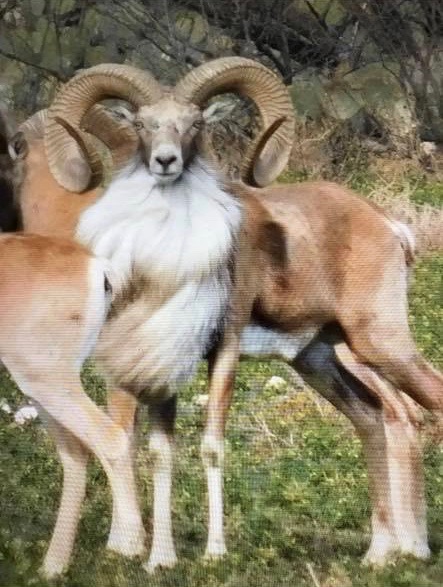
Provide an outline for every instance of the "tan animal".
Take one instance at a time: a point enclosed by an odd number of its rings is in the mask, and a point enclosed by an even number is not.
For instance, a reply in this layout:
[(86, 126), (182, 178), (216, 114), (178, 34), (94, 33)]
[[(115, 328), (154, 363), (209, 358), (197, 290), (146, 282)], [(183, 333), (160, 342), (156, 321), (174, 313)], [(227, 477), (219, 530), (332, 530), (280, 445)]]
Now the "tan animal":
[[(121, 533), (129, 522), (141, 525), (141, 520), (127, 520), (134, 494), (130, 439), (125, 431), (93, 403), (83, 390), (80, 378), (80, 371), (85, 359), (91, 354), (111, 303), (111, 292), (108, 263), (93, 257), (80, 245), (70, 240), (51, 238), (38, 235), (5, 234), (0, 236), (0, 363), (5, 365), (20, 388), (34, 403), (48, 431), (54, 440), (64, 471), (64, 489), (57, 522), (47, 556), (48, 561), (66, 560), (72, 550), (75, 533), (69, 529), (69, 521), (78, 518), (84, 495), (84, 481), (89, 450), (96, 455), (108, 475), (114, 500), (114, 533)], [(52, 566), (48, 571), (61, 572), (61, 568)], [(138, 513), (136, 502), (132, 508)]]
[[(152, 427), (150, 445), (154, 453), (154, 531), (148, 569), (175, 564), (176, 558), (171, 530), (170, 499), (172, 460), (172, 434), (177, 389), (191, 377), (198, 362), (208, 355), (210, 376), (208, 416), (202, 446), (209, 491), (209, 531), (206, 555), (219, 556), (226, 552), (223, 533), (222, 472), (224, 428), (239, 354), (280, 355), (353, 422), (366, 450), (371, 489), (373, 537), (365, 560), (380, 564), (394, 551), (425, 557), (429, 556), (420, 448), (413, 403), (389, 384), (403, 390), (427, 409), (442, 413), (442, 376), (421, 357), (412, 340), (407, 321), (407, 272), (413, 254), (410, 232), (369, 203), (336, 184), (321, 182), (256, 189), (246, 184), (267, 185), (286, 163), (293, 131), (292, 108), (286, 90), (270, 71), (249, 59), (229, 58), (210, 62), (190, 72), (174, 89), (164, 89), (149, 74), (125, 66), (103, 65), (86, 70), (68, 82), (50, 108), (48, 120), (32, 138), (24, 127), (26, 140), (15, 155), (23, 168), (24, 178), (19, 196), (25, 230), (71, 234), (99, 255), (109, 259), (117, 278), (115, 302), (101, 335), (95, 354), (110, 382), (110, 414), (130, 432), (137, 399), (149, 404)], [(227, 90), (250, 96), (258, 106), (263, 129), (245, 157), (241, 182), (225, 181), (211, 165), (203, 127), (220, 114), (218, 106), (203, 107), (209, 98)], [(99, 160), (90, 135), (81, 129), (82, 124), (114, 150), (117, 172), (105, 190), (92, 189), (100, 179)], [(125, 99), (135, 106), (134, 127), (111, 119), (95, 104), (107, 96)], [(129, 554), (139, 554), (143, 547), (138, 521), (132, 534), (112, 535), (108, 547)], [(47, 575), (68, 565), (68, 555), (55, 559), (50, 551), (44, 562)], [(62, 512), (70, 532), (75, 532), (77, 509), (72, 515)]]

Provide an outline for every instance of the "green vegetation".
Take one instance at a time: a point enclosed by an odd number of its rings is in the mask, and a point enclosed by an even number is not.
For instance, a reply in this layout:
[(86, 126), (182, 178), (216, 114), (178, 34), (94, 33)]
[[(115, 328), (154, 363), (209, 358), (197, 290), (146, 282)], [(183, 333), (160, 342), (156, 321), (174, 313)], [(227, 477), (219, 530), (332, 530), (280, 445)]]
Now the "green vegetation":
[[(420, 206), (429, 205), (438, 208), (443, 208), (443, 182), (433, 180), (431, 176), (416, 171), (407, 173), (401, 173), (400, 176), (395, 176), (393, 180), (389, 181), (383, 178), (373, 170), (369, 170), (367, 164), (359, 168), (353, 164), (350, 172), (342, 176), (346, 184), (351, 188), (362, 194), (369, 196), (384, 189), (387, 193), (386, 195), (391, 198), (402, 197), (406, 194), (413, 204)], [(280, 183), (289, 183), (305, 181), (311, 179), (321, 179), (317, 177), (311, 178), (307, 172), (286, 170), (278, 178)]]
[[(295, 394), (290, 382), (279, 391), (266, 383), (273, 374), (288, 378), (284, 367), (279, 362), (241, 362), (237, 379), (235, 399), (229, 421), (225, 478), (226, 504), (226, 525), (229, 554), (221, 563), (203, 561), (206, 534), (206, 488), (198, 450), (202, 428), (202, 409), (194, 398), (207, 391), (204, 365), (190, 388), (181, 395), (177, 432), (177, 449), (174, 492), (174, 529), (180, 562), (176, 569), (160, 572), (149, 579), (139, 563), (108, 553), (104, 547), (110, 523), (110, 498), (104, 473), (95, 461), (90, 464), (88, 492), (72, 563), (67, 575), (55, 583), (61, 587), (141, 587), (150, 586), (229, 587), (270, 586), (313, 587), (316, 581), (323, 587), (440, 587), (443, 583), (443, 452), (435, 444), (429, 424), (423, 431), (430, 540), (434, 554), (430, 561), (400, 560), (381, 570), (364, 569), (359, 562), (369, 542), (369, 505), (366, 473), (359, 444), (348, 421), (307, 389)], [(9, 415), (0, 410), (0, 587), (48, 586), (36, 573), (43, 558), (53, 526), (61, 487), (61, 468), (50, 440), (37, 421), (19, 427)], [(438, 368), (443, 369), (443, 286), (443, 256), (434, 254), (416, 264), (410, 299), (410, 322), (419, 348)], [(389, 184), (367, 174), (350, 176), (348, 184), (387, 206), (396, 198), (412, 218), (408, 206), (442, 208), (443, 184), (420, 177), (405, 177)], [(138, 469), (141, 500), (149, 535), (152, 488), (145, 422), (139, 431)], [(23, 397), (5, 372), (0, 370), (0, 394), (15, 410), (24, 402)], [(105, 399), (103, 382), (97, 377), (91, 364), (83, 372), (84, 383), (91, 396), (102, 406)], [(286, 173), (279, 180), (288, 182), (308, 179), (302, 174)], [(417, 224), (418, 229), (428, 231), (429, 225)]]
[(417, 186), (411, 196), (413, 202), (420, 205), (427, 204), (431, 205), (437, 208), (443, 207), (443, 182), (430, 182), (425, 179), (421, 178), (421, 180), (417, 182)]
[[(280, 363), (243, 362), (240, 366), (234, 403), (229, 424), (226, 466), (226, 526), (230, 554), (221, 562), (206, 563), (202, 558), (205, 542), (206, 521), (204, 480), (199, 457), (199, 444), (202, 427), (202, 412), (194, 397), (206, 390), (206, 378), (203, 366), (192, 387), (181, 396), (177, 433), (177, 451), (174, 493), (174, 526), (180, 562), (176, 569), (160, 572), (149, 580), (139, 563), (106, 552), (104, 547), (110, 522), (110, 501), (104, 473), (96, 463), (90, 465), (88, 492), (73, 560), (68, 575), (55, 584), (66, 587), (87, 587), (91, 585), (115, 587), (175, 586), (186, 587), (245, 586), (313, 587), (312, 572), (322, 587), (438, 587), (443, 581), (443, 455), (424, 430), (425, 454), (431, 547), (435, 553), (428, 563), (402, 559), (382, 570), (368, 570), (358, 563), (368, 544), (369, 530), (369, 507), (366, 475), (359, 444), (346, 420), (308, 390), (295, 394), (289, 385), (278, 392), (265, 382), (273, 375), (285, 375)], [(10, 415), (0, 412), (0, 504), (0, 585), (6, 587), (45, 586), (37, 574), (54, 523), (61, 482), (61, 469), (51, 443), (37, 421), (21, 427), (13, 423)], [(436, 256), (418, 264), (411, 297), (411, 321), (419, 345), (433, 362), (442, 365), (439, 349), (443, 348), (442, 316), (440, 280), (443, 267), (443, 259)], [(139, 437), (138, 468), (144, 518), (149, 529), (152, 487), (146, 441), (147, 424), (142, 424)], [(24, 400), (4, 371), (0, 376), (1, 395), (16, 409)], [(98, 402), (103, 403), (103, 385), (89, 365), (83, 375), (89, 392)]]

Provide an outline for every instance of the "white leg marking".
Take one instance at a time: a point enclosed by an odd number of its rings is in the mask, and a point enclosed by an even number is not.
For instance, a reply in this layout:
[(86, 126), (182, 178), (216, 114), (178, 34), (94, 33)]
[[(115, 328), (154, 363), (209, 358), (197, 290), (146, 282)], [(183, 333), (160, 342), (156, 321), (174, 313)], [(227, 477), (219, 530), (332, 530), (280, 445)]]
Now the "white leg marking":
[[(369, 549), (364, 558), (364, 563), (374, 565), (384, 565), (393, 554), (406, 554), (425, 559), (431, 555), (428, 544), (426, 521), (426, 508), (421, 467), (421, 454), (418, 436), (413, 424), (405, 421), (383, 421), (386, 467), (386, 476), (383, 499), (384, 503), (378, 512), (375, 507), (372, 518), (372, 539)], [(382, 458), (381, 454), (374, 453), (372, 459)], [(373, 449), (377, 448), (375, 443)]]
[[(385, 423), (385, 433), (388, 445), (388, 463), (391, 488), (392, 523), (397, 539), (399, 553), (410, 554), (419, 558), (427, 558), (431, 555), (428, 545), (426, 521), (426, 508), (421, 467), (421, 453), (417, 431), (411, 423), (405, 424), (402, 422), (389, 424)], [(402, 445), (398, 447), (399, 439)]]
[(177, 561), (172, 533), (171, 504), (172, 464), (173, 458), (171, 440), (165, 431), (154, 429), (150, 437), (149, 447), (154, 456), (154, 468), (153, 472), (154, 492), (153, 521), (153, 539), (149, 561), (145, 564), (145, 568), (148, 572), (152, 572), (159, 567), (173, 567)]
[(394, 554), (410, 554), (419, 558), (426, 558), (431, 554), (428, 545), (426, 518), (426, 505), (422, 465), (422, 459), (419, 435), (414, 422), (415, 418), (411, 420), (409, 402), (399, 391), (395, 390), (373, 371), (355, 360), (345, 344), (335, 345), (335, 349), (343, 364), (362, 381), (366, 383), (383, 401), (383, 408), (381, 412), (370, 410), (366, 407), (355, 409), (342, 410), (351, 419), (360, 435), (362, 440), (367, 462), (372, 498), (372, 540), (363, 562), (368, 564), (383, 565)]
[(368, 565), (384, 565), (396, 549), (397, 546), (396, 539), (389, 524), (385, 521), (381, 520), (376, 511), (373, 511), (371, 522), (372, 528), (372, 536), (370, 546), (363, 559), (363, 564)]
[(208, 538), (205, 556), (211, 558), (223, 556), (227, 552), (224, 538), (223, 517), (223, 465), (224, 447), (223, 442), (211, 436), (204, 436), (201, 451), (207, 478), (209, 509), (209, 523)]

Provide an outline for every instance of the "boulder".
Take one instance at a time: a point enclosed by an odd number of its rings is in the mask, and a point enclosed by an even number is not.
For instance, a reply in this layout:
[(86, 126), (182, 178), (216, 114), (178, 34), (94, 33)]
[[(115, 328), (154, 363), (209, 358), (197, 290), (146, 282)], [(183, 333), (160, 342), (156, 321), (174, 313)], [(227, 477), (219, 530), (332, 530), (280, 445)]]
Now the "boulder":
[(345, 66), (339, 67), (331, 77), (321, 76), (313, 70), (295, 78), (290, 89), (296, 111), (302, 118), (317, 121), (331, 121), (335, 123), (347, 123), (358, 118), (370, 118), (381, 130), (393, 150), (400, 156), (408, 156), (415, 152), (417, 145), (417, 122), (415, 112), (415, 101), (412, 93), (400, 83), (393, 64), (373, 63), (352, 72)]
[(190, 10), (181, 10), (176, 13), (174, 23), (174, 27), (178, 38), (184, 41), (190, 41), (193, 45), (197, 45), (205, 41), (208, 34), (209, 26), (206, 20), (197, 12)]

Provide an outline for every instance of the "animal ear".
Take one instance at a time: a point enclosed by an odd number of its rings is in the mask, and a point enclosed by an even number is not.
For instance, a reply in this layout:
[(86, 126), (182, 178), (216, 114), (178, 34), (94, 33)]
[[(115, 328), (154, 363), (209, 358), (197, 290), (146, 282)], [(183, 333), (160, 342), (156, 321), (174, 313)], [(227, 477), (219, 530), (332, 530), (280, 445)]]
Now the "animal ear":
[(8, 151), (10, 156), (12, 160), (23, 159), (27, 155), (28, 151), (28, 144), (25, 137), (24, 132), (18, 131), (12, 138), (9, 142), (8, 147)]
[(207, 124), (211, 124), (219, 121), (227, 117), (231, 113), (235, 106), (235, 104), (224, 101), (217, 101), (212, 104), (204, 110), (202, 114), (204, 120)]

